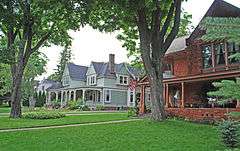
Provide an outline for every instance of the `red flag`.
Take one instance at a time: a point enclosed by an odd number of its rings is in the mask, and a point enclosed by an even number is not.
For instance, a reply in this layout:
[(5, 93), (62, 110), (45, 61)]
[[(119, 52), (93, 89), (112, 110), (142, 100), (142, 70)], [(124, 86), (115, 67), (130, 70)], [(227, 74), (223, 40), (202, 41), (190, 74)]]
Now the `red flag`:
[(135, 90), (135, 89), (137, 85), (137, 80), (131, 79), (130, 80), (129, 87), (131, 91)]

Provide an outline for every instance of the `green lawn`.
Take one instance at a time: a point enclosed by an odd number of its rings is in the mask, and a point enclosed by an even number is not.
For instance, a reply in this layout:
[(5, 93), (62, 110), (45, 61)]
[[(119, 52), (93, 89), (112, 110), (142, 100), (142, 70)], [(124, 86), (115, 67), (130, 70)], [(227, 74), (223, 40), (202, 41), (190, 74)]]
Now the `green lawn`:
[(135, 151), (133, 150), (142, 151), (190, 151), (214, 151), (219, 150), (223, 151), (225, 148), (219, 141), (216, 128), (212, 126), (195, 124), (187, 122), (170, 120), (162, 123), (156, 123), (145, 120), (141, 121), (115, 124), (95, 125), (54, 129), (37, 130), (17, 132), (8, 132), (0, 133), (0, 151), (22, 150), (27, 151), (35, 150), (33, 151), (52, 150), (63, 151), (67, 150), (72, 151), (84, 150), (95, 151), (93, 150), (102, 151), (106, 151), (110, 150), (117, 151)]
[(10, 113), (10, 108), (8, 107), (0, 107), (0, 113)]
[(8, 117), (0, 117), (0, 129), (16, 128), (27, 127), (45, 126), (56, 125), (75, 124), (84, 123), (97, 122), (104, 121), (121, 120), (128, 119), (127, 114), (125, 113), (110, 113), (108, 114), (103, 114), (89, 115), (71, 116), (67, 116), (63, 118), (57, 119), (38, 120), (32, 119), (11, 119)]

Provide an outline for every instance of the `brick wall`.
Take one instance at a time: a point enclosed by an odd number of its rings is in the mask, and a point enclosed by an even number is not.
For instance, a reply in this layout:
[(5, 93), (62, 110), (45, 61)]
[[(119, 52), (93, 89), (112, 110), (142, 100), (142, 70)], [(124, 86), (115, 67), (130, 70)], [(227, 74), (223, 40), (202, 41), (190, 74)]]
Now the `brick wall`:
[(166, 108), (166, 111), (169, 115), (179, 117), (186, 118), (190, 120), (218, 120), (225, 119), (227, 118), (226, 113), (232, 112), (235, 111), (240, 112), (240, 108), (233, 108), (229, 109), (225, 108)]

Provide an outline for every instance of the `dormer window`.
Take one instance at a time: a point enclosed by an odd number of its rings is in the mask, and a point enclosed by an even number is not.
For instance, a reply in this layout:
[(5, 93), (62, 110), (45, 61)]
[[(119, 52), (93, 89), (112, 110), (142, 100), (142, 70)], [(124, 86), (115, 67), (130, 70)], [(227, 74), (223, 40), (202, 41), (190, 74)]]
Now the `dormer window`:
[(126, 76), (120, 75), (119, 78), (119, 84), (126, 85), (128, 84), (128, 76)]
[(90, 76), (88, 76), (87, 79), (87, 85), (95, 85), (96, 83), (96, 76), (94, 75)]

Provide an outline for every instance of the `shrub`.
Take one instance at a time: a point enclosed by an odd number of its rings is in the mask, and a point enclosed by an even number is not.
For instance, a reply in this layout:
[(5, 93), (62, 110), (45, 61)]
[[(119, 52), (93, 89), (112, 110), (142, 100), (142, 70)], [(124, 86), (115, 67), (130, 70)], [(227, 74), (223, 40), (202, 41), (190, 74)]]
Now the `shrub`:
[(219, 129), (221, 133), (221, 137), (223, 142), (227, 147), (231, 147), (232, 148), (237, 147), (239, 141), (238, 134), (238, 126), (240, 126), (236, 123), (238, 122), (230, 121), (232, 120), (225, 120), (227, 121), (223, 121), (219, 126)]
[(62, 118), (66, 116), (64, 113), (58, 112), (55, 111), (55, 112), (37, 111), (39, 112), (28, 112), (23, 114), (22, 118), (31, 119), (53, 119)]
[(68, 104), (68, 109), (72, 110), (79, 109), (80, 106), (84, 104), (81, 98), (80, 100), (74, 101), (75, 100), (68, 101), (67, 106)]
[(51, 101), (51, 104), (54, 109), (59, 109), (61, 106), (61, 102), (58, 100), (55, 100)]
[(90, 108), (86, 105), (80, 105), (79, 110), (82, 111), (90, 111)]
[(132, 107), (130, 108), (128, 108), (128, 117), (132, 117), (137, 116), (137, 112), (136, 108)]
[(96, 108), (97, 111), (100, 111), (105, 109), (106, 108), (102, 105), (97, 105)]

